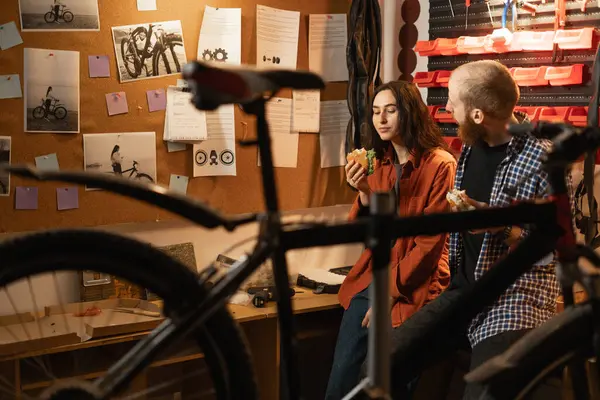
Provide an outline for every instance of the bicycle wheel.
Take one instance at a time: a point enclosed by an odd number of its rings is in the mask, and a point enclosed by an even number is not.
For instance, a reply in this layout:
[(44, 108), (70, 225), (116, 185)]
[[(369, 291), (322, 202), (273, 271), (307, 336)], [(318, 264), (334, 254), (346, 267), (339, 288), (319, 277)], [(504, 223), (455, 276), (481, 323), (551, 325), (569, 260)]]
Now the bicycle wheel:
[(536, 329), (531, 331), (502, 354), (491, 359), (465, 376), (465, 381), (483, 383), (486, 387), (486, 398), (501, 399), (527, 399), (541, 383), (550, 376), (556, 373), (557, 369), (566, 366), (574, 356), (589, 353), (591, 356), (591, 349), (593, 334), (593, 313), (591, 304), (587, 303), (567, 309)]
[(63, 18), (65, 22), (69, 23), (73, 21), (74, 17), (74, 16), (72, 12), (67, 11), (63, 13)]
[(56, 119), (60, 120), (64, 119), (67, 115), (67, 111), (65, 107), (56, 107), (58, 108), (54, 109), (54, 115)]
[[(138, 285), (163, 299), (166, 316), (182, 313), (200, 302), (206, 293), (204, 286), (198, 284), (197, 276), (184, 266), (161, 251), (138, 241), (102, 231), (84, 230), (58, 230), (31, 234), (0, 242), (0, 288), (33, 275), (63, 271), (77, 271), (90, 270), (111, 275), (116, 275), (134, 285)], [(257, 400), (257, 391), (253, 369), (245, 342), (238, 326), (225, 308), (220, 308), (195, 334), (195, 340), (203, 351), (205, 362), (208, 367), (216, 396), (220, 400)], [(30, 292), (35, 296), (34, 292), (30, 284)], [(175, 318), (171, 323), (177, 323)]]
[(46, 23), (54, 23), (56, 18), (55, 14), (53, 11), (49, 11), (44, 15), (44, 19)]
[(135, 51), (132, 47), (133, 47), (128, 38), (123, 38), (121, 41), (121, 54), (124, 65), (127, 73), (130, 77), (134, 79), (138, 77), (139, 73), (137, 72), (136, 63), (137, 57)]
[(154, 182), (153, 178), (149, 175), (144, 173), (138, 173), (135, 178), (136, 179), (142, 182), (152, 183)]
[(44, 107), (39, 106), (33, 109), (32, 115), (34, 119), (40, 119), (46, 117), (46, 111)]

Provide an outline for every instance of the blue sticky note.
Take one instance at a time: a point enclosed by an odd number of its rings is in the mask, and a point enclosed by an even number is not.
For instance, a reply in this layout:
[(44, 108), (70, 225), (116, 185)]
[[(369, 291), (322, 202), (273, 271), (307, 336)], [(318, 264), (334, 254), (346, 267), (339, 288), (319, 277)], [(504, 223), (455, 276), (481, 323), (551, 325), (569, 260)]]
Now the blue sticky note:
[(78, 187), (73, 186), (71, 187), (62, 187), (56, 189), (57, 195), (57, 206), (58, 210), (66, 210), (75, 209), (79, 208), (78, 197)]
[(35, 158), (36, 167), (43, 170), (50, 171), (59, 171), (59, 166), (58, 161), (56, 153), (52, 153), (47, 155), (39, 156)]
[(20, 186), (15, 188), (15, 209), (20, 210), (36, 210), (38, 207), (38, 187), (24, 187)]
[(170, 179), (169, 190), (173, 191), (178, 193), (185, 194), (187, 193), (187, 190), (189, 179), (187, 176), (183, 176), (179, 175), (171, 174)]
[(19, 45), (23, 43), (23, 41), (19, 33), (16, 25), (14, 21), (0, 25), (0, 50), (6, 50), (12, 47)]
[(167, 146), (168, 152), (175, 152), (182, 151), (187, 149), (186, 143), (179, 142), (175, 142), (167, 141)]

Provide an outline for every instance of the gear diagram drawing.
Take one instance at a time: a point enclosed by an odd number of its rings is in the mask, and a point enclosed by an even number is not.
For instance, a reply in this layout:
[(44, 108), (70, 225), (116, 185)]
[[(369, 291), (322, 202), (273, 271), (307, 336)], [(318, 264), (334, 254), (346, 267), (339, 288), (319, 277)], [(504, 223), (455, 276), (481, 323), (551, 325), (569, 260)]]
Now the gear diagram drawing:
[(211, 61), (213, 58), (213, 54), (209, 49), (205, 49), (202, 54), (202, 59), (205, 61)]
[(209, 49), (205, 49), (202, 54), (202, 59), (205, 61), (210, 61), (225, 62), (228, 58), (228, 54), (226, 50), (222, 48), (217, 48), (212, 51)]

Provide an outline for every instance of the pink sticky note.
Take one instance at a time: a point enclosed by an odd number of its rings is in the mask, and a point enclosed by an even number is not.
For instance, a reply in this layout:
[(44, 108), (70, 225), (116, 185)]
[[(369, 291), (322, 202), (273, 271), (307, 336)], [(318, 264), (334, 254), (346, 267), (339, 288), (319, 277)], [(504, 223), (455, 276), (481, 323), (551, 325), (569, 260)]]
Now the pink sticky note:
[(88, 58), (89, 70), (89, 74), (90, 78), (105, 77), (110, 77), (109, 57), (106, 55), (89, 55)]
[(150, 112), (158, 111), (166, 109), (166, 97), (165, 92), (162, 88), (157, 90), (153, 90), (147, 91), (147, 97), (149, 109)]
[(128, 107), (127, 100), (125, 92), (116, 92), (114, 93), (110, 93), (106, 94), (106, 100), (108, 111), (109, 116), (120, 114), (124, 114), (128, 113)]
[(57, 193), (57, 206), (58, 210), (65, 210), (76, 209), (79, 207), (78, 200), (78, 187), (63, 187), (56, 189)]
[(15, 209), (20, 210), (36, 210), (38, 207), (38, 187), (24, 187), (20, 186), (15, 188)]

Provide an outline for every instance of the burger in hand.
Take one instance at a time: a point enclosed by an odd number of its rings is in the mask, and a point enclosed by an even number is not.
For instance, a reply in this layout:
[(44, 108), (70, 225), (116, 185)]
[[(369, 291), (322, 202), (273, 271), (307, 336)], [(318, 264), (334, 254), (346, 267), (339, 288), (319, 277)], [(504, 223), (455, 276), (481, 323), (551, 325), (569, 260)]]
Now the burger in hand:
[(346, 157), (347, 161), (349, 162), (353, 160), (357, 163), (361, 165), (364, 170), (367, 171), (367, 175), (371, 175), (374, 171), (375, 167), (375, 151), (371, 149), (372, 150), (366, 150), (363, 148), (359, 149), (356, 149), (350, 153)]

